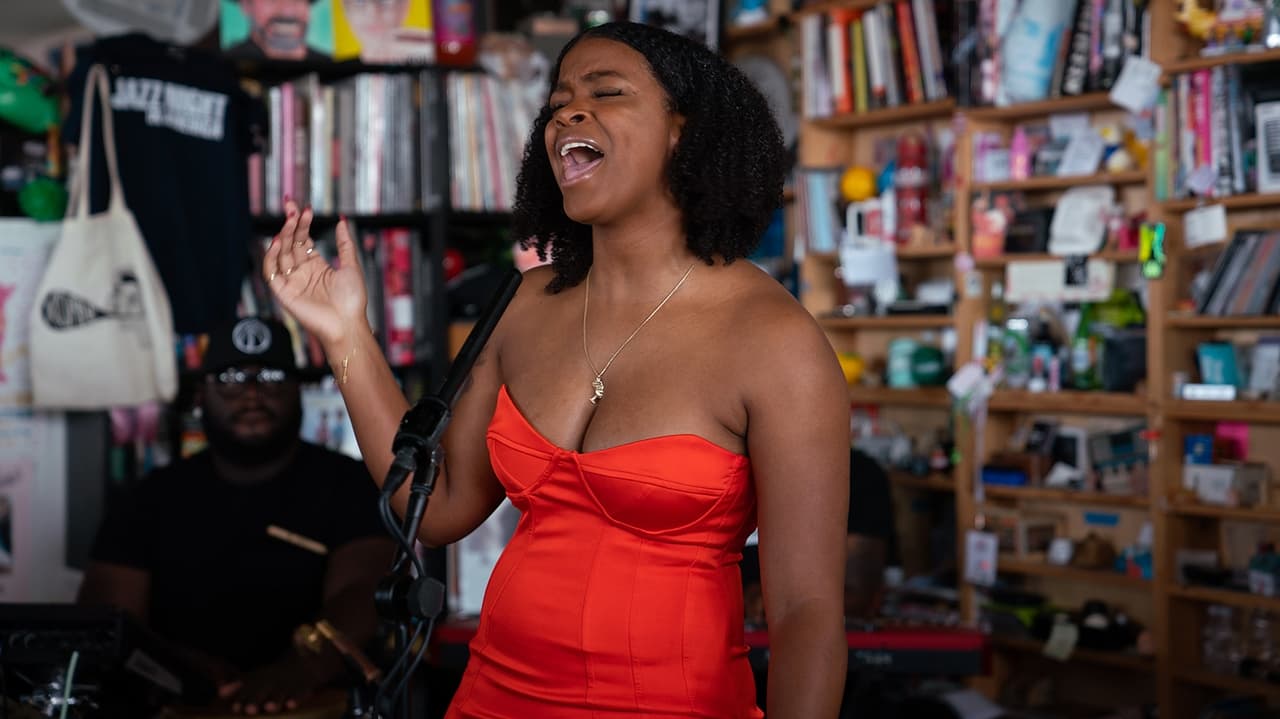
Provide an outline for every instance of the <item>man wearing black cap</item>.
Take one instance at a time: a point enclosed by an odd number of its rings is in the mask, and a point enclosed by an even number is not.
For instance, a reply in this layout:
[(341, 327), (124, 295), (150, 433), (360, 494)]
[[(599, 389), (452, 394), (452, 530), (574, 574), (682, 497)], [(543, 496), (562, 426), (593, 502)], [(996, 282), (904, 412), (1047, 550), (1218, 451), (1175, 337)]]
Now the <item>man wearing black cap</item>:
[(300, 440), (301, 402), (289, 331), (274, 319), (244, 318), (211, 334), (196, 398), (209, 449), (153, 473), (111, 507), (96, 540), (79, 599), (82, 604), (111, 604), (132, 613), (158, 635), (174, 644), (212, 677), (234, 710), (250, 713), (282, 711), (343, 672), (337, 654), (306, 655), (294, 649), (291, 639), (296, 627), (324, 618), (358, 644), (366, 644), (377, 630), (372, 591), (390, 561), (393, 547), (378, 519), (376, 491), (362, 463)]

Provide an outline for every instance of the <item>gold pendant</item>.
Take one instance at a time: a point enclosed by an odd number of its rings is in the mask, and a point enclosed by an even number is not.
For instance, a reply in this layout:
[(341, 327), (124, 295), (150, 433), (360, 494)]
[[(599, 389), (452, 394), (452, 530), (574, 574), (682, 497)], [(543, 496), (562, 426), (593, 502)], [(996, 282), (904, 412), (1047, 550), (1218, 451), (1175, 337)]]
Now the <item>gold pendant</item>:
[(590, 401), (594, 406), (604, 395), (604, 385), (602, 377), (598, 376), (592, 381), (593, 395), (590, 399)]

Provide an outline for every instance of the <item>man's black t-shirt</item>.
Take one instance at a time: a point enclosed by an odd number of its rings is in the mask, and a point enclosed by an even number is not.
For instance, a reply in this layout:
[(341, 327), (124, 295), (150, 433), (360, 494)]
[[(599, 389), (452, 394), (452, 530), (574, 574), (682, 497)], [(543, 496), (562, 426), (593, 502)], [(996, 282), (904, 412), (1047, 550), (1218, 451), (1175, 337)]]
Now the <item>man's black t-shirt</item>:
[(149, 627), (162, 637), (226, 660), (245, 672), (278, 658), (289, 646), (294, 628), (315, 620), (321, 605), (327, 557), (268, 534), (272, 526), (323, 545), (330, 553), (354, 539), (383, 535), (377, 507), (377, 492), (362, 463), (314, 445), (302, 444), (294, 462), (275, 479), (252, 485), (236, 485), (220, 478), (207, 451), (154, 473), (113, 506), (99, 532), (92, 554), (94, 560), (144, 569), (150, 573)]
[[(132, 211), (169, 296), (176, 332), (200, 334), (234, 318), (252, 234), (249, 212), (247, 158), (261, 142), (266, 121), (265, 107), (242, 90), (229, 62), (217, 54), (164, 44), (139, 33), (100, 39), (78, 52), (76, 68), (67, 82), (71, 105), (63, 131), (67, 143), (79, 143), (84, 83), (89, 67), (100, 62), (108, 71), (119, 167), (126, 205)], [(100, 112), (94, 107), (91, 212), (102, 212), (108, 201), (109, 184), (100, 134)]]

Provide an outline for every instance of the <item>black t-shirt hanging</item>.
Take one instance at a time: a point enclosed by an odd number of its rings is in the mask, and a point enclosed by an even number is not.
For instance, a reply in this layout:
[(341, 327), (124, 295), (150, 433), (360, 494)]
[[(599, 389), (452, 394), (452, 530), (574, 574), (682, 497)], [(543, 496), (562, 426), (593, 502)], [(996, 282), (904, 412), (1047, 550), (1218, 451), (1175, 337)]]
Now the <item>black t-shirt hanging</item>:
[[(126, 203), (134, 214), (170, 298), (177, 333), (200, 333), (234, 317), (246, 262), (247, 244), (252, 236), (248, 200), (246, 159), (255, 149), (266, 111), (241, 89), (231, 66), (217, 54), (164, 44), (139, 33), (100, 39), (79, 51), (76, 67), (68, 83), (72, 106), (64, 127), (64, 139), (78, 143), (84, 78), (90, 65), (101, 62), (109, 73), (119, 166)], [(95, 117), (91, 211), (103, 211), (109, 198), (99, 121)]]

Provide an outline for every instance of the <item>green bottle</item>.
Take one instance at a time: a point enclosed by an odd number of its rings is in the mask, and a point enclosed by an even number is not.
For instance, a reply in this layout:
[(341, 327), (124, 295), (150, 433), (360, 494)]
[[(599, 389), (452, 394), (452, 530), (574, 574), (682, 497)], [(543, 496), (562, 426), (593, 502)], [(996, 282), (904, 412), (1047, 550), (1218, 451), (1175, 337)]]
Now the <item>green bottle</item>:
[(1098, 353), (1097, 348), (1098, 339), (1093, 330), (1096, 309), (1093, 303), (1083, 303), (1081, 309), (1081, 316), (1072, 341), (1071, 358), (1072, 387), (1079, 390), (1093, 390), (1099, 387), (1097, 364)]

